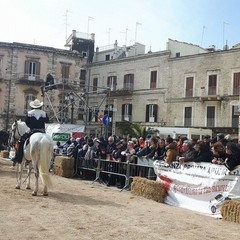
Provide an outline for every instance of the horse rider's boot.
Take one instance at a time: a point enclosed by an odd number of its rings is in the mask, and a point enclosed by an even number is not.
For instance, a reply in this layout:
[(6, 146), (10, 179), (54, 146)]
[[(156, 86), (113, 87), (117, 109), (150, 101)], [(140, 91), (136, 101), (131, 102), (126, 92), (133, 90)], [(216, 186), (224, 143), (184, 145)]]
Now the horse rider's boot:
[(13, 162), (12, 165), (14, 168), (17, 162), (18, 162), (18, 158), (16, 156), (10, 160)]

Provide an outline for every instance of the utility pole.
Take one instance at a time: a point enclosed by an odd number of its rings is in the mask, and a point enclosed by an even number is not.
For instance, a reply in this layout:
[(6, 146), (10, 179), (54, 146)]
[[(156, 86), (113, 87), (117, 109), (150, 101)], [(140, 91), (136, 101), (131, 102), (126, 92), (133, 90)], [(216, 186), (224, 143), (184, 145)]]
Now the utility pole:
[(229, 25), (228, 24), (227, 22), (223, 22), (223, 48), (224, 50), (225, 40), (225, 25)]
[(71, 11), (67, 10), (66, 9), (66, 14), (64, 15), (65, 17), (65, 37), (66, 41), (68, 37), (68, 32), (67, 34), (68, 30), (68, 13)]
[(125, 32), (120, 32), (123, 33), (125, 34), (125, 47), (127, 44), (127, 33), (129, 29), (127, 27)]
[(142, 24), (138, 22), (136, 22), (135, 33), (135, 44), (137, 41), (137, 30), (138, 26), (141, 26)]
[(108, 35), (108, 45), (110, 45), (110, 34), (111, 28), (109, 28), (107, 33)]
[(94, 18), (89, 16), (88, 15), (88, 20), (87, 29), (87, 33), (89, 36), (89, 29), (90, 21), (94, 21)]
[(205, 28), (207, 27), (203, 26), (202, 32), (201, 45), (200, 45), (202, 48), (204, 34), (205, 30)]

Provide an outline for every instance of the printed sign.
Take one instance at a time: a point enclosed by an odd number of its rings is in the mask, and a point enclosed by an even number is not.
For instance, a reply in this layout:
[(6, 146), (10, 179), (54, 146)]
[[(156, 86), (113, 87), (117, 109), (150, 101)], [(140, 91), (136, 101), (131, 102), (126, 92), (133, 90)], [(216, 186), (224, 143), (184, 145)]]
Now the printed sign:
[(157, 181), (161, 181), (165, 183), (167, 195), (165, 198), (165, 203), (172, 205), (177, 206), (196, 211), (215, 217), (221, 217), (220, 208), (224, 200), (235, 199), (240, 199), (240, 166), (231, 172), (223, 165), (218, 165), (210, 163), (201, 163), (189, 162), (182, 165), (178, 162), (174, 162), (170, 165), (162, 161), (155, 161), (153, 164), (154, 170), (157, 176)]
[(67, 141), (71, 136), (71, 134), (69, 133), (53, 133), (52, 136), (53, 140), (56, 141)]

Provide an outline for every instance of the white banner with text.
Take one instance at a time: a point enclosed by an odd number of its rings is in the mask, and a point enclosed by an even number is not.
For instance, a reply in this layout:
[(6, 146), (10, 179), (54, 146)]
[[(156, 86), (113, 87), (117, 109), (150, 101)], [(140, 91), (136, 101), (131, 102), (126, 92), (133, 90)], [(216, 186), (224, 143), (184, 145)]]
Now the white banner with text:
[(235, 199), (240, 199), (240, 165), (234, 170), (230, 172), (224, 165), (218, 165), (210, 163), (198, 163), (192, 162), (181, 164), (178, 162), (174, 162), (169, 165), (162, 161), (155, 161), (153, 164), (154, 170), (157, 177), (157, 181), (161, 181), (165, 183), (166, 192), (165, 203), (175, 206), (181, 207), (192, 210), (215, 217), (221, 217), (220, 208), (224, 200)]

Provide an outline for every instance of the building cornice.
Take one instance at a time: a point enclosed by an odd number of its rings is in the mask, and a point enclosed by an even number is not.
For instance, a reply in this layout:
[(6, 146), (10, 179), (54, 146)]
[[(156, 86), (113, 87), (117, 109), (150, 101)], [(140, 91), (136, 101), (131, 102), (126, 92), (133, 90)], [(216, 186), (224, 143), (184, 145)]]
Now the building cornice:
[(97, 66), (102, 66), (112, 64), (116, 64), (124, 62), (136, 61), (139, 60), (152, 58), (164, 56), (170, 56), (170, 54), (171, 52), (167, 50), (163, 51), (159, 51), (159, 52), (148, 53), (144, 54), (130, 57), (120, 58), (122, 59), (117, 59), (106, 61), (96, 62), (88, 64), (88, 66), (89, 68)]
[(78, 51), (73, 51), (61, 49), (50, 47), (38, 45), (28, 44), (15, 42), (11, 43), (5, 42), (0, 42), (0, 48), (3, 47), (8, 48), (19, 49), (28, 50), (44, 52), (51, 53), (55, 53), (63, 55), (69, 55), (73, 57), (83, 58), (80, 53), (76, 52)]

